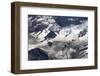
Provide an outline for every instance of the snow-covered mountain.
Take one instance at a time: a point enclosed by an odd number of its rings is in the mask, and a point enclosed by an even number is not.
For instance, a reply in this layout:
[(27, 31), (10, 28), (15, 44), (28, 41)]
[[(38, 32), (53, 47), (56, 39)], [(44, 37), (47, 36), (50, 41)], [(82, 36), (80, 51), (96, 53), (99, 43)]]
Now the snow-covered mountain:
[(28, 26), (29, 34), (28, 39), (29, 37), (29, 51), (33, 49), (38, 48), (45, 52), (47, 53), (45, 54), (47, 54), (49, 58), (47, 59), (65, 59), (82, 58), (87, 58), (88, 54), (88, 21), (87, 17), (67, 17), (63, 16), (65, 17), (59, 16), (46, 16), (40, 15), (42, 16), (34, 15), (29, 15), (28, 22)]

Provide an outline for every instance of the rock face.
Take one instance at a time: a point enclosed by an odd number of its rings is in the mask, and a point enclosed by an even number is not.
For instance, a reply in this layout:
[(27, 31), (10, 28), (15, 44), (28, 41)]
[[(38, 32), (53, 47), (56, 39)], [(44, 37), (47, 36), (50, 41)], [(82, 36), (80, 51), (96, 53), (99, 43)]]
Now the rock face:
[(34, 49), (30, 49), (32, 50), (28, 51), (28, 60), (48, 60), (49, 58), (47, 54), (42, 50), (40, 48), (36, 48)]
[(55, 32), (51, 31), (45, 36), (43, 41), (46, 40), (48, 40), (56, 37), (57, 35), (56, 36)]
[(87, 26), (88, 22), (88, 18), (86, 17), (78, 17), (62, 16), (47, 16), (39, 15), (41, 16), (37, 15), (29, 15), (28, 18), (28, 27), (29, 37), (28, 35), (29, 43), (28, 60), (42, 60), (59, 59), (74, 59), (87, 58), (88, 56), (88, 25)]

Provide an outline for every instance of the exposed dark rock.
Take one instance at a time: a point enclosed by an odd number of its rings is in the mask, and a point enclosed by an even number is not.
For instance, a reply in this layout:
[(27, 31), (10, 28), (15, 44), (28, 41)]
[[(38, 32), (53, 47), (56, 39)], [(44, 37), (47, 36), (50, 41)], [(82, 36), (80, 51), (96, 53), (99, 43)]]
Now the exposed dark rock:
[(48, 45), (51, 47), (53, 43), (52, 42), (48, 42)]
[(83, 36), (87, 33), (87, 29), (85, 29), (81, 31), (80, 32), (78, 36), (78, 37), (82, 37)]
[(50, 31), (46, 37), (45, 38), (45, 39), (54, 38), (57, 36), (53, 31)]
[(39, 48), (34, 48), (36, 49), (31, 49), (28, 53), (28, 60), (48, 60), (49, 58), (47, 54), (41, 49)]

